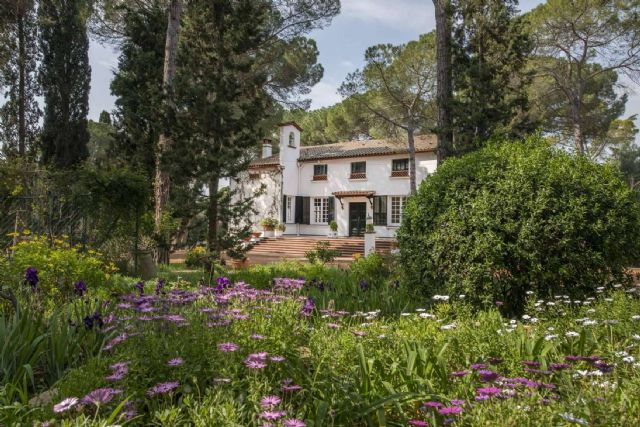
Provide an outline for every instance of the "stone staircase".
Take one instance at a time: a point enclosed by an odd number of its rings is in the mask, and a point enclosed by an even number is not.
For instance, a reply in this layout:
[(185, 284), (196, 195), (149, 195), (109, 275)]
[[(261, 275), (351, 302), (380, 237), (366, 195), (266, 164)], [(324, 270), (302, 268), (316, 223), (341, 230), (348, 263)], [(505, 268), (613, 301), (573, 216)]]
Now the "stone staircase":
[(247, 254), (250, 259), (252, 256), (261, 255), (278, 256), (282, 258), (305, 259), (305, 252), (315, 249), (317, 242), (322, 241), (328, 241), (331, 248), (336, 250), (340, 253), (339, 257), (344, 258), (350, 258), (357, 253), (364, 254), (364, 240), (360, 238), (323, 238), (315, 236), (289, 236), (281, 238), (267, 238), (263, 239), (252, 248)]

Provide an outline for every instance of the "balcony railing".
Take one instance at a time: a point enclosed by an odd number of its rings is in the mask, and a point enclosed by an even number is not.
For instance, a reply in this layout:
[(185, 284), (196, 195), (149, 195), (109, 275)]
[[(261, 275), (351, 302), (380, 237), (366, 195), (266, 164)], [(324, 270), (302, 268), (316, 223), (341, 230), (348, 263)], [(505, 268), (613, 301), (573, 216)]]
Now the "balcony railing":
[(326, 174), (324, 175), (314, 175), (312, 180), (315, 181), (325, 181), (327, 180), (327, 176)]
[(364, 172), (359, 172), (355, 173), (351, 173), (349, 179), (366, 179), (366, 173)]
[(391, 177), (408, 177), (409, 173), (408, 170), (397, 170), (391, 172)]

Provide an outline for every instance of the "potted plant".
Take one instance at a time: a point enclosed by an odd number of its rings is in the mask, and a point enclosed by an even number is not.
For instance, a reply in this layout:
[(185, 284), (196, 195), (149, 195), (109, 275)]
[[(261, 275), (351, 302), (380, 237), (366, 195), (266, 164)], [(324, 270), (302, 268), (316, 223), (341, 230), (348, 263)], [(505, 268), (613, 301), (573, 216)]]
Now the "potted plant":
[(376, 234), (374, 226), (372, 223), (367, 223), (365, 229), (365, 256), (375, 252), (375, 242)]
[(278, 224), (278, 221), (274, 218), (270, 217), (266, 217), (261, 220), (261, 225), (263, 228), (264, 234), (263, 232), (264, 237), (274, 237), (274, 231)]
[(332, 220), (329, 224), (330, 232), (329, 236), (332, 237), (337, 237), (338, 225), (336, 221), (334, 220)]
[(286, 226), (284, 223), (280, 223), (276, 226), (275, 231), (275, 236), (278, 238), (282, 237), (284, 233), (286, 230)]
[(246, 253), (246, 248), (240, 244), (228, 249), (226, 252), (230, 260), (230, 264), (232, 268), (236, 269), (240, 269), (245, 267), (247, 258)]

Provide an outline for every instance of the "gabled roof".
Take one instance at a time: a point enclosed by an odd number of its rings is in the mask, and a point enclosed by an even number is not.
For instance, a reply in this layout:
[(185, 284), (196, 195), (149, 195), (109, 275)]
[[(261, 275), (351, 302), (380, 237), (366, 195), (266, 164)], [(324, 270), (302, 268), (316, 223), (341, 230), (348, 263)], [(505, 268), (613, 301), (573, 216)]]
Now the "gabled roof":
[[(298, 161), (305, 162), (344, 158), (355, 158), (384, 155), (405, 154), (408, 152), (405, 139), (385, 139), (383, 140), (357, 140), (331, 144), (312, 146), (305, 146), (300, 148), (300, 155)], [(417, 153), (428, 152), (434, 152), (437, 147), (437, 139), (435, 135), (430, 134), (415, 136), (414, 140)], [(269, 157), (253, 160), (250, 165), (251, 168), (258, 168), (275, 166), (279, 165), (279, 157), (277, 154)]]

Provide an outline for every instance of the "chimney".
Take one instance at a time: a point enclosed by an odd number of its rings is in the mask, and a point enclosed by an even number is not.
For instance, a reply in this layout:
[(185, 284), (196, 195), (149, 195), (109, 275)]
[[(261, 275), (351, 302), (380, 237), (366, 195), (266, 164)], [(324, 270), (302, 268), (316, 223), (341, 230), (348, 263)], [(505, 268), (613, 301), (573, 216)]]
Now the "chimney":
[(266, 158), (271, 156), (272, 154), (272, 140), (270, 139), (265, 139), (263, 140), (262, 151), (262, 158)]

